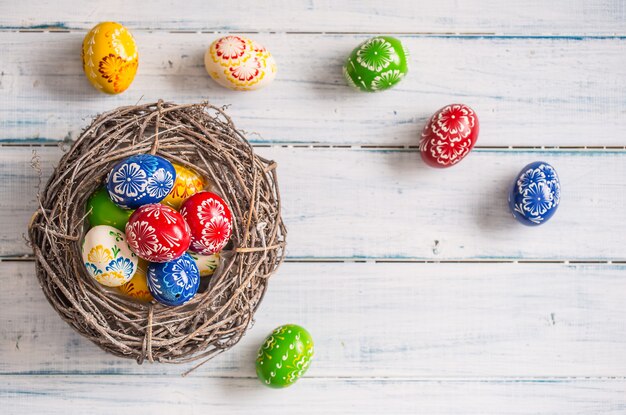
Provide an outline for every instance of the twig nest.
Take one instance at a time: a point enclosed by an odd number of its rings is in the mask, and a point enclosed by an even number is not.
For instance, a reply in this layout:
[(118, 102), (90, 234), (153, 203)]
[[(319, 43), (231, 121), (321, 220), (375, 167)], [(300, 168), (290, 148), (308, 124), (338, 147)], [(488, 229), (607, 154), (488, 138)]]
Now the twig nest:
[[(207, 360), (236, 344), (248, 328), (267, 287), (267, 281), (283, 260), (286, 232), (281, 217), (275, 163), (256, 155), (244, 136), (222, 110), (208, 104), (180, 105), (160, 102), (146, 105), (122, 107), (99, 116), (88, 126), (61, 160), (39, 197), (39, 208), (34, 214), (29, 227), (29, 235), (36, 261), (36, 272), (44, 293), (55, 310), (77, 331), (105, 350), (118, 356), (136, 359), (140, 363), (145, 360), (174, 363), (181, 363), (203, 358)], [(150, 154), (194, 171), (211, 183), (211, 190), (223, 199), (232, 212), (232, 231), (228, 245), (222, 250), (210, 277), (203, 278), (204, 285), (194, 280), (185, 291), (165, 293), (183, 296), (197, 288), (197, 295), (180, 307), (171, 307), (152, 301), (148, 295), (138, 301), (124, 289), (107, 287), (98, 283), (83, 264), (81, 244), (88, 229), (87, 199), (106, 184), (108, 172), (123, 159), (142, 154)], [(154, 269), (152, 277), (148, 266), (147, 285), (168, 282), (166, 270)], [(100, 225), (122, 237), (123, 233), (109, 225)], [(145, 292), (144, 279), (135, 288)], [(93, 258), (106, 254), (95, 249)], [(121, 260), (117, 272), (125, 271)], [(181, 256), (195, 264), (190, 255)]]

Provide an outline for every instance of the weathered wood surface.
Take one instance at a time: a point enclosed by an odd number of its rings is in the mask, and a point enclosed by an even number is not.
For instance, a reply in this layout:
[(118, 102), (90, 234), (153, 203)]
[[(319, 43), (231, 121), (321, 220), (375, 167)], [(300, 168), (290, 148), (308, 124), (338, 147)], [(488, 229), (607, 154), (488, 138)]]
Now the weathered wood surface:
[(87, 379), (83, 376), (52, 377), (48, 376), (0, 376), (0, 381), (5, 385), (0, 391), (0, 402), (7, 402), (3, 409), (8, 414), (43, 413), (53, 415), (83, 414), (106, 415), (112, 413), (149, 415), (175, 413), (198, 415), (210, 413), (248, 414), (353, 414), (358, 415), (379, 413), (446, 415), (456, 414), (473, 415), (515, 415), (530, 414), (553, 415), (622, 415), (626, 410), (623, 382), (618, 380), (588, 380), (578, 379), (553, 381), (485, 380), (445, 380), (307, 378), (289, 391), (266, 390), (256, 379), (228, 378), (180, 378), (145, 376), (136, 377), (114, 376), (97, 376)]
[(279, 73), (272, 87), (250, 93), (228, 91), (212, 81), (204, 69), (203, 53), (216, 35), (196, 33), (135, 32), (141, 57), (138, 74), (131, 88), (122, 95), (111, 97), (99, 93), (85, 79), (78, 56), (84, 32), (58, 33), (24, 33), (0, 31), (0, 90), (4, 99), (0, 103), (0, 141), (19, 142), (75, 138), (95, 114), (119, 106), (164, 99), (182, 103), (208, 100), (217, 105), (231, 104), (230, 112), (238, 126), (250, 132), (249, 140), (261, 144), (306, 144), (397, 146), (417, 146), (421, 129), (427, 118), (443, 105), (460, 101), (472, 106), (480, 117), (481, 129), (478, 147), (624, 146), (625, 126), (622, 109), (626, 106), (626, 78), (623, 70), (626, 53), (626, 39), (400, 36), (411, 52), (411, 73), (396, 89), (378, 94), (358, 93), (347, 86), (341, 71), (344, 59), (367, 35), (265, 34), (254, 36), (272, 51), (278, 61)]
[[(253, 361), (258, 347), (267, 333), (280, 324), (295, 322), (308, 328), (315, 340), (316, 356), (308, 375), (313, 378), (504, 379), (622, 378), (626, 372), (626, 341), (623, 326), (626, 265), (503, 264), (325, 263), (287, 263), (274, 276), (265, 300), (256, 316), (256, 324), (235, 348), (195, 372), (196, 377), (255, 377)], [(133, 361), (110, 356), (74, 332), (54, 313), (37, 285), (32, 262), (0, 262), (3, 282), (0, 298), (3, 309), (0, 319), (0, 375), (83, 375), (87, 382), (93, 375), (179, 375), (189, 366), (137, 364)]]
[[(123, 1), (77, 2), (65, 1), (3, 2), (0, 15), (0, 252), (0, 400), (2, 414), (225, 413), (554, 414), (622, 414), (626, 412), (626, 333), (624, 329), (626, 252), (625, 208), (626, 8), (622, 0), (501, 2), (495, 0), (443, 1), (241, 1), (236, 3), (191, 0), (181, 3), (159, 0), (147, 4)], [(32, 150), (38, 153), (44, 181), (62, 153), (53, 143), (74, 138), (96, 113), (118, 106), (159, 99), (232, 105), (229, 111), (263, 155), (278, 161), (285, 220), (289, 229), (289, 259), (276, 274), (250, 333), (235, 348), (183, 379), (184, 366), (143, 365), (109, 356), (73, 332), (49, 307), (35, 279), (33, 262), (6, 260), (29, 254), (22, 235), (35, 205), (37, 175), (31, 166)], [(132, 30), (140, 47), (140, 70), (130, 90), (117, 97), (99, 96), (83, 77), (77, 52), (86, 30), (101, 20), (119, 20)], [(271, 87), (255, 93), (234, 93), (218, 87), (205, 73), (201, 57), (209, 43), (222, 33), (248, 33), (270, 49), (279, 63), (279, 76)], [(456, 100), (472, 105), (481, 118), (480, 148), (453, 170), (437, 171), (424, 167), (415, 148), (422, 123), (438, 108)], [(341, 66), (350, 49), (374, 33), (397, 33), (412, 51), (410, 75), (393, 91), (371, 95), (352, 92), (342, 79)], [(305, 325), (315, 337), (318, 352), (308, 375), (286, 392), (266, 390), (254, 377), (253, 359), (259, 343), (271, 328), (289, 322)], [(506, 191), (522, 165), (541, 158), (554, 164), (562, 178), (563, 203), (550, 223), (531, 230), (515, 223), (506, 209)], [(561, 148), (527, 151), (527, 147)], [(616, 147), (609, 151), (585, 148)]]
[(119, 20), (133, 29), (205, 31), (319, 32), (454, 33), (538, 34), (612, 35), (625, 33), (626, 11), (620, 0), (559, 0), (547, 2), (539, 0), (512, 3), (495, 0), (473, 0), (465, 1), (443, 0), (435, 2), (410, 0), (381, 2), (377, 1), (280, 0), (268, 3), (251, 0), (233, 2), (193, 0), (178, 3), (165, 0), (153, 1), (148, 8), (144, 4), (119, 0), (109, 0), (105, 2), (48, 1), (28, 2), (8, 2), (4, 4), (0, 18), (0, 29), (37, 29), (51, 27), (57, 29), (89, 29), (100, 21)]

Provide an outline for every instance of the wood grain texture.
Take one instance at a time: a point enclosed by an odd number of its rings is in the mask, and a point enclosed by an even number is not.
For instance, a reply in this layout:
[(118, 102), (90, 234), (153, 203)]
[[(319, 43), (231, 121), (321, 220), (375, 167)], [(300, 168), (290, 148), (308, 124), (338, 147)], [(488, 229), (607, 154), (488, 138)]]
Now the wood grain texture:
[[(626, 261), (626, 224), (621, 217), (626, 210), (625, 153), (602, 151), (504, 151), (478, 150), (453, 169), (442, 170), (426, 167), (416, 151), (333, 149), (273, 148), (257, 148), (260, 155), (277, 161), (283, 206), (283, 216), (288, 228), (288, 254), (289, 258), (347, 259), (362, 258), (428, 260), (583, 260)], [(6, 147), (0, 154), (0, 227), (3, 231), (0, 241), (0, 256), (31, 254), (22, 237), (34, 209), (38, 175), (31, 165), (33, 150), (37, 153), (43, 172), (44, 183), (62, 153), (57, 147), (31, 149)], [(529, 228), (519, 224), (512, 218), (507, 205), (508, 190), (521, 168), (535, 160), (544, 160), (554, 165), (561, 179), (563, 191), (561, 206), (550, 222), (540, 227)]]
[[(626, 414), (626, 334), (624, 330), (626, 261), (624, 109), (626, 105), (626, 5), (618, 0), (501, 2), (496, 0), (387, 1), (361, 0), (222, 1), (84, 2), (29, 0), (1, 4), (0, 22), (0, 258), (30, 254), (22, 236), (34, 207), (38, 177), (30, 162), (36, 149), (45, 181), (62, 153), (59, 148), (27, 146), (73, 139), (96, 113), (120, 106), (159, 99), (232, 105), (229, 112), (262, 154), (277, 161), (288, 234), (289, 259), (274, 277), (253, 327), (240, 344), (184, 379), (179, 374), (189, 366), (142, 365), (110, 356), (73, 332), (52, 310), (36, 283), (33, 261), (0, 261), (0, 412), (4, 414), (223, 413), (456, 414)], [(83, 76), (78, 53), (84, 32), (104, 19), (120, 21), (132, 29), (140, 48), (140, 68), (133, 86), (121, 96), (98, 95)], [(201, 60), (207, 45), (221, 33), (246, 32), (272, 50), (280, 69), (274, 85), (256, 93), (235, 93), (217, 86), (206, 74)], [(475, 108), (481, 120), (479, 149), (456, 168), (440, 172), (425, 167), (415, 149), (422, 124), (439, 107), (459, 100)], [(351, 91), (342, 79), (341, 66), (349, 51), (374, 33), (396, 33), (412, 52), (410, 75), (394, 90), (372, 96)], [(255, 378), (253, 362), (258, 345), (272, 328), (291, 321), (306, 326), (316, 339), (316, 357), (306, 377), (288, 391), (266, 390)], [(518, 225), (508, 214), (505, 195), (517, 172), (528, 162), (542, 159), (555, 165), (563, 183), (563, 202), (552, 221), (538, 229)], [(604, 146), (620, 148), (612, 151), (582, 150)], [(528, 147), (557, 147), (562, 149), (529, 151)]]
[(364, 380), (360, 379), (305, 379), (288, 390), (268, 390), (255, 379), (197, 378), (98, 376), (87, 381), (83, 376), (56, 377), (0, 376), (0, 402), (6, 415), (34, 413), (38, 414), (63, 415), (80, 414), (107, 415), (111, 413), (147, 415), (176, 413), (194, 415), (213, 413), (244, 414), (378, 414), (382, 413), (445, 415), (459, 414), (470, 415), (517, 415), (526, 414), (549, 415), (591, 414), (600, 415), (621, 415), (626, 409), (625, 382), (618, 380), (567, 380), (546, 382), (446, 380), (438, 381), (417, 381), (398, 379)]
[(164, 0), (151, 2), (150, 7), (121, 0), (111, 0), (104, 3), (93, 2), (43, 1), (9, 2), (3, 6), (0, 27), (10, 29), (52, 27), (60, 29), (89, 29), (100, 21), (117, 20), (134, 29), (197, 30), (209, 31), (352, 32), (467, 33), (544, 34), (590, 34), (611, 35), (625, 32), (626, 11), (622, 2), (614, 0), (560, 0), (547, 2), (538, 0), (511, 3), (494, 0), (473, 0), (460, 2), (452, 0), (432, 1), (375, 1), (283, 0), (268, 2), (245, 0), (237, 2), (191, 0), (180, 3)]
[(99, 93), (88, 82), (83, 74), (78, 53), (85, 32), (59, 33), (26, 33), (0, 32), (0, 47), (4, 51), (0, 63), (0, 141), (22, 142), (74, 138), (95, 114), (118, 106), (163, 99), (184, 103), (208, 100), (217, 105), (232, 104), (230, 112), (239, 127), (254, 133), (248, 137), (255, 143), (402, 146), (417, 146), (421, 129), (427, 118), (444, 105), (460, 101), (474, 107), (481, 121), (479, 147), (578, 146), (624, 146), (625, 125), (622, 111), (626, 104), (626, 80), (622, 69), (626, 64), (626, 39), (470, 37), (442, 37), (400, 36), (412, 53), (410, 74), (396, 89), (378, 94), (366, 94), (349, 89), (340, 69), (349, 51), (369, 36), (363, 35), (267, 34), (254, 36), (272, 51), (280, 65), (277, 80), (265, 90), (248, 93), (229, 91), (214, 83), (204, 70), (203, 53), (216, 35), (195, 33), (173, 33), (136, 31), (140, 54), (140, 67), (134, 83), (124, 94), (113, 97)]
[[(291, 322), (301, 324), (310, 331), (315, 341), (315, 357), (307, 378), (336, 378), (485, 379), (489, 378), (554, 380), (573, 377), (624, 377), (626, 373), (626, 339), (623, 328), (623, 316), (626, 312), (623, 294), (626, 290), (625, 265), (497, 264), (343, 263), (288, 263), (284, 264), (273, 278), (265, 299), (256, 316), (256, 324), (235, 348), (215, 359), (194, 373), (193, 377), (255, 377), (253, 360), (264, 337), (277, 326)], [(32, 261), (0, 262), (3, 285), (0, 295), (3, 311), (0, 315), (0, 375), (84, 375), (85, 383), (95, 375), (180, 375), (188, 366), (136, 364), (133, 360), (120, 359), (107, 354), (77, 334), (53, 312), (37, 285)]]

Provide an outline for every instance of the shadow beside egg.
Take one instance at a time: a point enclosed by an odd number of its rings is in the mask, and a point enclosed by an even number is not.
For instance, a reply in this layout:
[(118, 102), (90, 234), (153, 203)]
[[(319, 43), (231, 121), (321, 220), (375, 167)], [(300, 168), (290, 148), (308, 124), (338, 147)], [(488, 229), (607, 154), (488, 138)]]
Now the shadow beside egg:
[(82, 68), (81, 54), (83, 35), (75, 32), (71, 37), (66, 38), (63, 42), (55, 41), (53, 47), (42, 48), (36, 59), (30, 63), (30, 69), (34, 73), (31, 75), (37, 79), (32, 88), (41, 88), (56, 100), (70, 96), (74, 98), (85, 98), (90, 100), (107, 95), (96, 90), (91, 84), (85, 75)]
[(514, 173), (511, 175), (504, 175), (498, 178), (494, 178), (493, 182), (488, 184), (487, 188), (491, 188), (490, 194), (480, 198), (479, 199), (478, 209), (474, 210), (475, 221), (480, 228), (493, 234), (501, 234), (513, 232), (518, 228), (518, 224), (511, 214), (508, 204), (508, 198), (509, 192), (515, 177)]

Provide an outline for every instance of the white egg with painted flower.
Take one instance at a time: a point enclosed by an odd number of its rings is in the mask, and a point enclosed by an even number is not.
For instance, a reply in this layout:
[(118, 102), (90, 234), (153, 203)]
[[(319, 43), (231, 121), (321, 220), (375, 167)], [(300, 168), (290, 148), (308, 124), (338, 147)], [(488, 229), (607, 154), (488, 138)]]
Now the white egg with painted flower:
[(101, 284), (110, 287), (118, 287), (130, 281), (133, 277), (137, 269), (138, 262), (138, 258), (131, 250), (126, 241), (125, 234), (119, 230), (111, 226), (105, 225), (100, 225), (94, 227), (87, 232), (82, 245), (82, 258), (88, 274)]
[(276, 76), (277, 68), (276, 62), (270, 52), (263, 46), (251, 39), (243, 36), (229, 35), (215, 40), (210, 46), (205, 55), (205, 68), (209, 75), (219, 84), (227, 88), (235, 90), (256, 90), (264, 87), (271, 83)]

